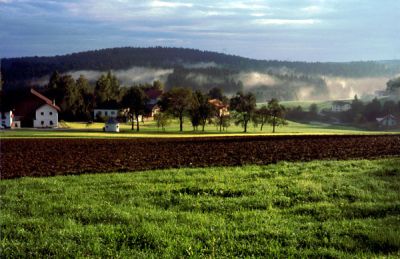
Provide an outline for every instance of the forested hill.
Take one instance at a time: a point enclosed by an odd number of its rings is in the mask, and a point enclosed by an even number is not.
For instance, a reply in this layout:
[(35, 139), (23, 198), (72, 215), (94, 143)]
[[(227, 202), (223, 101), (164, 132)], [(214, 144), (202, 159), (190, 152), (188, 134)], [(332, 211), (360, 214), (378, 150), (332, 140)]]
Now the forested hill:
[(62, 73), (72, 71), (87, 70), (102, 71), (127, 69), (133, 67), (175, 68), (193, 64), (215, 66), (226, 69), (238, 71), (257, 71), (264, 72), (269, 70), (285, 68), (297, 74), (314, 75), (324, 75), (350, 77), (383, 76), (391, 76), (400, 72), (400, 61), (376, 62), (372, 61), (364, 62), (356, 62), (338, 63), (330, 62), (324, 63), (318, 62), (314, 63), (302, 62), (274, 61), (257, 60), (213, 52), (182, 48), (168, 48), (162, 47), (142, 48), (124, 47), (98, 50), (76, 53), (66, 55), (49, 57), (33, 57), (9, 58), (1, 60), (1, 72), (5, 87), (12, 87), (30, 80), (31, 79), (46, 76), (57, 70)]

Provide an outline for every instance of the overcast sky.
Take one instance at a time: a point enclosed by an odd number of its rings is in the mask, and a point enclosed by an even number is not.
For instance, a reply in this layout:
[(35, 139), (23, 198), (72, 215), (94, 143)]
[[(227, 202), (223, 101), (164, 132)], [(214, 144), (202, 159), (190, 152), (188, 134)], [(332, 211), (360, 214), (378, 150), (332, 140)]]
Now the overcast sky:
[(0, 57), (36, 56), (62, 54), (87, 50), (124, 46), (168, 46), (192, 48), (215, 51), (260, 59), (296, 60), (303, 61), (340, 61), (400, 59), (400, 0), (264, 0), (241, 1), (231, 0), (221, 1), (215, 0), (183, 1), (95, 0), (0, 0)]

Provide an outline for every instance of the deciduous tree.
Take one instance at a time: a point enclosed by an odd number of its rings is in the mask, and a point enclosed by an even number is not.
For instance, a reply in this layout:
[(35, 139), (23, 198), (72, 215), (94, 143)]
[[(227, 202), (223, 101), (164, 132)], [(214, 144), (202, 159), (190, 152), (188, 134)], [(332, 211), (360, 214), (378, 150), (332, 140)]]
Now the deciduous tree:
[(248, 92), (250, 93), (245, 94), (242, 92), (238, 92), (235, 96), (231, 98), (230, 103), (230, 108), (234, 110), (239, 114), (236, 118), (236, 124), (240, 124), (244, 127), (244, 132), (247, 132), (247, 127), (250, 120), (255, 110), (256, 106), (256, 98), (253, 93)]
[(286, 125), (287, 123), (284, 117), (285, 113), (285, 107), (279, 104), (278, 100), (276, 99), (271, 99), (268, 103), (268, 108), (270, 115), (269, 120), (269, 124), (271, 124), (273, 128), (272, 132), (275, 133), (275, 130), (276, 126), (282, 125)]
[(124, 108), (129, 108), (129, 110), (128, 114), (132, 122), (131, 127), (132, 131), (134, 128), (134, 122), (136, 119), (136, 130), (139, 131), (139, 118), (140, 116), (144, 116), (146, 105), (148, 101), (148, 96), (144, 93), (143, 89), (137, 86), (132, 86), (134, 87), (129, 88), (123, 97), (122, 102), (122, 106), (123, 104)]
[(211, 104), (209, 102), (208, 96), (204, 94), (199, 91), (195, 91), (193, 94), (192, 103), (190, 109), (190, 114), (192, 122), (193, 127), (194, 126), (193, 122), (195, 122), (196, 126), (200, 125), (202, 126), (202, 131), (204, 131), (206, 123), (210, 118), (212, 114), (212, 110), (213, 108)]
[(106, 73), (108, 74), (104, 74), (97, 80), (94, 92), (95, 96), (96, 104), (100, 104), (111, 101), (119, 101), (120, 99), (120, 84), (117, 78), (110, 72)]
[(192, 91), (188, 88), (176, 87), (163, 94), (159, 104), (161, 108), (161, 111), (166, 111), (179, 119), (180, 131), (183, 131), (183, 124), (185, 115), (188, 111), (190, 107), (192, 99)]
[(267, 124), (270, 118), (270, 112), (267, 106), (263, 105), (262, 107), (256, 110), (254, 114), (252, 119), (253, 119), (254, 126), (256, 127), (259, 125), (260, 125), (260, 129), (262, 132), (264, 124)]

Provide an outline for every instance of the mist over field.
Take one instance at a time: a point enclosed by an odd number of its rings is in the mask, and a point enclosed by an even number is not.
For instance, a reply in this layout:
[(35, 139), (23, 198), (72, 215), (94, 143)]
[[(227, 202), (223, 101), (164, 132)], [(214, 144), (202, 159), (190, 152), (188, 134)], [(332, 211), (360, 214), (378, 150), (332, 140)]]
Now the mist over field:
[(353, 98), (356, 94), (359, 96), (369, 95), (373, 95), (375, 91), (380, 90), (385, 90), (387, 81), (391, 78), (387, 77), (374, 77), (356, 78), (334, 77), (324, 77), (326, 83), (329, 90), (329, 99), (346, 99)]
[[(156, 80), (159, 80), (165, 82), (169, 74), (173, 73), (173, 69), (148, 68), (144, 67), (133, 67), (126, 70), (111, 70), (111, 73), (114, 74), (123, 86), (129, 86), (136, 83), (151, 83)], [(66, 74), (71, 74), (75, 79), (82, 75), (86, 77), (90, 81), (96, 81), (103, 74), (108, 72), (106, 71), (97, 71), (79, 70), (81, 71), (66, 72)]]
[[(223, 77), (210, 76), (197, 71), (196, 69), (215, 68), (217, 64), (213, 62), (206, 63), (201, 62), (183, 65), (189, 69), (195, 69), (186, 75), (185, 80), (199, 86), (222, 84), (226, 80), (231, 80), (242, 84), (244, 91), (270, 92), (280, 88), (289, 88), (294, 90), (294, 99), (299, 100), (322, 100), (351, 99), (356, 95), (360, 96), (373, 95), (375, 91), (386, 89), (386, 82), (391, 78), (386, 76), (357, 78), (351, 77), (339, 77), (320, 75), (314, 77), (321, 80), (321, 84), (326, 88), (325, 92), (316, 92), (316, 87), (315, 83), (295, 79), (302, 76), (284, 67), (280, 69), (275, 68), (264, 73), (256, 71), (243, 71), (227, 75)], [(111, 70), (123, 86), (127, 87), (136, 84), (151, 83), (158, 79), (165, 84), (168, 80), (168, 76), (174, 73), (174, 68), (161, 68), (135, 67), (123, 70)], [(62, 74), (69, 74), (76, 80), (81, 74), (91, 82), (96, 82), (101, 76), (109, 71), (81, 70), (76, 71), (69, 71)], [(40, 85), (46, 85), (51, 75), (47, 75), (38, 79), (33, 79), (30, 83)], [(227, 91), (226, 94), (234, 94), (234, 91)], [(189, 83), (188, 87), (194, 86)], [(290, 80), (291, 76), (296, 78)]]

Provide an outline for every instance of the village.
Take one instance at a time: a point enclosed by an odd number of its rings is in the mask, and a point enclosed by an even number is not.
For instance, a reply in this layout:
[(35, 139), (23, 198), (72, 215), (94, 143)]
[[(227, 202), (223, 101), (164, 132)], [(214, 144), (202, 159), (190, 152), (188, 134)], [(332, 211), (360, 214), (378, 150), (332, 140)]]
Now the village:
[[(59, 122), (61, 108), (52, 100), (48, 98), (34, 89), (30, 89), (28, 94), (12, 107), (13, 109), (1, 112), (1, 129), (8, 129), (31, 128), (42, 129), (53, 129), (62, 128)], [(159, 125), (165, 119), (162, 115), (160, 103), (163, 93), (161, 89), (149, 88), (144, 91), (146, 101), (137, 113), (134, 104), (132, 110), (127, 103), (125, 106), (113, 100), (105, 102), (101, 105), (94, 107), (91, 113), (92, 119), (87, 123), (96, 122), (104, 122), (103, 132), (120, 132), (120, 123), (132, 123), (132, 130), (134, 121), (143, 123), (145, 122), (158, 120)], [(203, 105), (203, 110), (206, 109), (205, 119), (211, 121), (212, 118), (219, 122), (221, 127), (225, 125), (230, 117), (229, 104), (227, 97), (221, 95), (220, 99), (205, 96), (208, 102)], [(375, 129), (395, 129), (399, 124), (398, 117), (390, 112), (394, 108), (380, 116), (376, 116), (374, 122), (370, 125), (375, 125)], [(316, 111), (315, 114), (322, 115), (326, 114), (333, 115), (337, 115), (349, 113), (352, 108), (352, 100), (342, 100), (338, 101), (332, 101), (330, 109)], [(283, 119), (287, 114), (287, 117), (296, 119), (296, 109), (285, 109), (285, 113), (281, 114)], [(186, 101), (186, 106), (184, 113), (190, 117), (190, 101)], [(248, 112), (257, 114), (257, 106), (255, 102)], [(199, 125), (199, 121), (193, 123), (193, 120), (199, 120), (199, 118), (192, 118), (193, 127)], [(309, 118), (309, 120), (314, 120), (317, 118)]]

